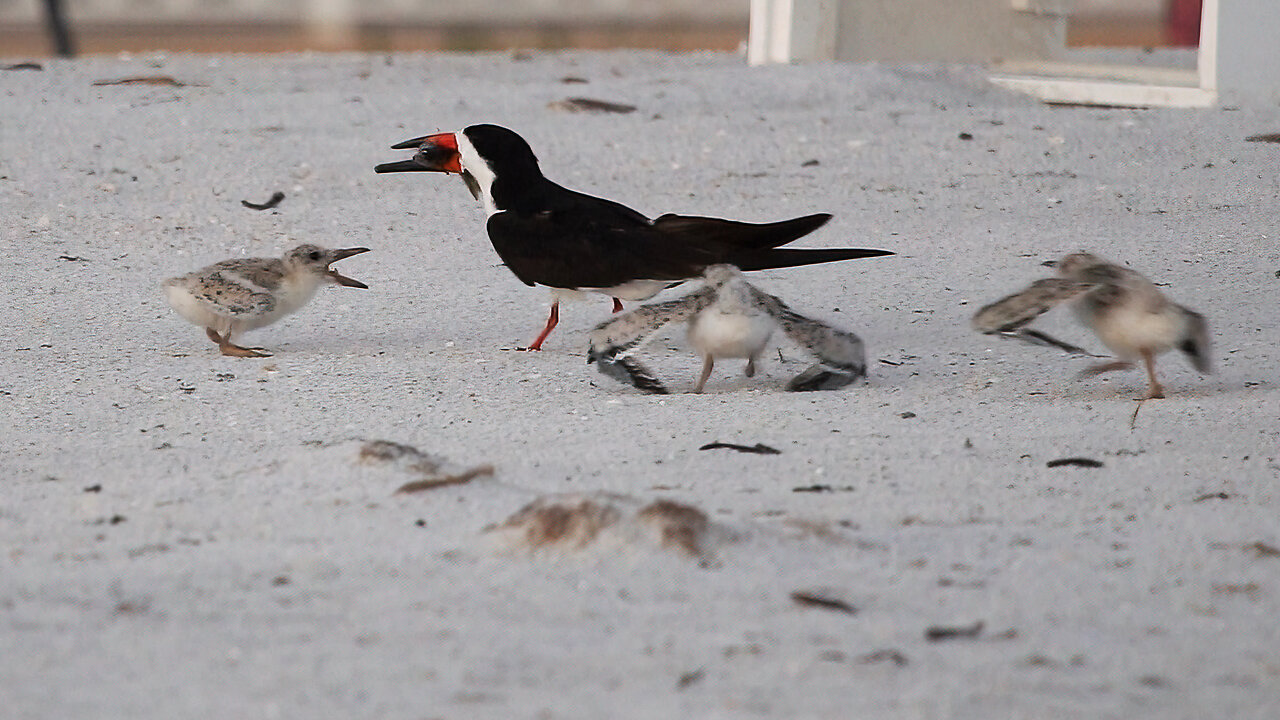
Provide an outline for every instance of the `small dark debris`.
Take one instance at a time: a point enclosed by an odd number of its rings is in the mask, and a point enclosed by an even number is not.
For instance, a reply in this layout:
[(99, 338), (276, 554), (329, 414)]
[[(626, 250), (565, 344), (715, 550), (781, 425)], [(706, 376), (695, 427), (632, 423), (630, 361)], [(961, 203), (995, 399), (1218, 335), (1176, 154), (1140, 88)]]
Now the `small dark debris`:
[(698, 450), (723, 449), (729, 449), (745, 453), (774, 455), (781, 454), (780, 450), (760, 443), (750, 446), (732, 443), (728, 443), (716, 441), (702, 446)]
[(565, 76), (560, 78), (560, 82), (566, 84), (588, 84), (588, 79), (578, 76)]
[(1138, 683), (1144, 686), (1152, 688), (1163, 688), (1169, 685), (1168, 681), (1159, 676), (1153, 675), (1146, 675), (1138, 679)]
[(917, 417), (916, 413), (910, 411), (906, 411), (899, 414), (899, 417), (906, 419), (911, 419)]
[(802, 163), (800, 167), (814, 167), (820, 165), (820, 161), (817, 159), (811, 159)]
[(1030, 655), (1023, 659), (1022, 664), (1029, 667), (1034, 667), (1055, 668), (1060, 667), (1061, 663), (1046, 655), (1036, 653)]
[(83, 492), (88, 493), (98, 493), (102, 492), (103, 488), (102, 484), (95, 484), (83, 488)]
[(699, 669), (683, 673), (678, 679), (676, 685), (676, 690), (683, 690), (701, 681), (705, 676), (705, 669)]
[(1269, 133), (1263, 134), (1248, 136), (1245, 141), (1252, 142), (1280, 143), (1280, 133)]
[(859, 657), (856, 661), (863, 664), (869, 664), (885, 662), (891, 662), (898, 667), (903, 667), (909, 664), (908, 658), (901, 652), (895, 649), (883, 649), (868, 653)]
[(145, 600), (121, 600), (116, 605), (114, 609), (114, 614), (119, 615), (127, 615), (142, 614), (148, 611), (150, 606), (150, 602)]
[(63, 261), (74, 262), (88, 262), (88, 259), (78, 256), (64, 255), (59, 255), (58, 259)]
[(414, 524), (416, 527), (425, 528), (427, 524), (426, 520), (421, 518), (416, 520)]
[(970, 141), (974, 139), (974, 137), (971, 133), (967, 132), (961, 132), (957, 135), (959, 139), (965, 141)]
[(791, 600), (802, 606), (819, 608), (853, 615), (858, 612), (855, 607), (841, 599), (828, 596), (817, 591), (793, 591), (790, 595)]
[(29, 62), (22, 62), (6, 65), (0, 68), (7, 71), (20, 71), (24, 70), (41, 71), (45, 68), (39, 63), (27, 61)]
[(179, 81), (171, 76), (165, 75), (151, 75), (147, 76), (134, 76), (116, 79), (103, 80), (99, 80), (92, 83), (93, 86), (145, 85), (173, 87), (188, 87), (190, 84)]
[(904, 363), (892, 361), (884, 359), (880, 359), (879, 362), (885, 365), (897, 367), (902, 365)]
[(288, 576), (280, 575), (273, 578), (271, 582), (272, 585), (277, 587), (291, 585), (291, 580)]
[(285, 192), (277, 191), (272, 194), (269, 200), (263, 203), (255, 203), (242, 199), (241, 204), (245, 207), (250, 209), (262, 211), (272, 209), (279, 205), (285, 198)]
[(812, 485), (796, 487), (792, 489), (793, 492), (802, 493), (813, 493), (834, 492), (834, 488), (830, 485), (822, 484), (816, 484)]
[(932, 626), (926, 629), (924, 636), (927, 642), (936, 642), (957, 639), (975, 639), (980, 636), (984, 627), (984, 621), (978, 621), (968, 626)]
[(1246, 548), (1255, 552), (1257, 557), (1273, 557), (1280, 558), (1280, 548), (1261, 541), (1257, 541), (1246, 545)]
[(233, 373), (216, 373), (215, 380), (219, 382), (224, 382), (232, 380), (236, 377)]
[(389, 462), (406, 457), (412, 458), (421, 461), (426, 459), (426, 455), (413, 446), (384, 440), (365, 441), (360, 450), (358, 459), (362, 462)]
[(405, 483), (396, 490), (394, 494), (410, 494), (450, 486), (466, 484), (479, 477), (492, 476), (494, 472), (494, 466), (485, 464), (475, 467), (458, 474), (452, 475), (435, 476)]
[(1068, 457), (1051, 460), (1046, 463), (1046, 467), (1050, 468), (1054, 468), (1066, 466), (1071, 466), (1091, 468), (1097, 468), (1105, 466), (1103, 462), (1095, 459), (1082, 457)]
[(558, 101), (554, 101), (548, 104), (548, 109), (572, 112), (593, 112), (623, 114), (631, 113), (637, 110), (637, 106), (583, 97), (573, 97)]
[(1232, 496), (1225, 492), (1218, 492), (1216, 493), (1209, 493), (1203, 494), (1194, 498), (1193, 502), (1203, 502), (1209, 500), (1227, 500)]

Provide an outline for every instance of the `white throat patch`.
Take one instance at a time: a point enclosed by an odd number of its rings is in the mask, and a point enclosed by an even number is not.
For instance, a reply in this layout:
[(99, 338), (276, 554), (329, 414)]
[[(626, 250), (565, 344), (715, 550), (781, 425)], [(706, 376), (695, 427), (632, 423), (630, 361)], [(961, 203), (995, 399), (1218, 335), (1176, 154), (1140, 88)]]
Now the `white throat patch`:
[(491, 168), (470, 142), (463, 131), (457, 131), (455, 135), (460, 157), (460, 163), (464, 171), (471, 175), (479, 190), (479, 196), (483, 203), (487, 216), (491, 216), (496, 213), (497, 209), (492, 196), (491, 189), (495, 176)]

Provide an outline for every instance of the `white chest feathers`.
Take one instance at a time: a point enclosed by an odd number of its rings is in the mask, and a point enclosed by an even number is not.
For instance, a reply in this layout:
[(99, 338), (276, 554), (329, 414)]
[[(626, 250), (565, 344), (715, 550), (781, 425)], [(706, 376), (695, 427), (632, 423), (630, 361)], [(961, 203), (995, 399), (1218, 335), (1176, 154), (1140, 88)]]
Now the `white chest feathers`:
[(701, 355), (716, 358), (755, 358), (761, 353), (768, 342), (776, 326), (776, 321), (769, 315), (748, 304), (739, 302), (732, 292), (725, 292), (722, 299), (695, 316), (689, 324), (687, 334), (690, 343)]

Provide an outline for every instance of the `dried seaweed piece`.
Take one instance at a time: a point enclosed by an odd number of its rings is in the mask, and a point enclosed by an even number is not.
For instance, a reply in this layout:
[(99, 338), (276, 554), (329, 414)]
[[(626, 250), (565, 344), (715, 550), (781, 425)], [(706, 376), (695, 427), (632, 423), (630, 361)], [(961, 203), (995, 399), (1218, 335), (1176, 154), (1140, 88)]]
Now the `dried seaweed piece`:
[(1081, 457), (1068, 457), (1051, 460), (1046, 463), (1046, 467), (1051, 468), (1066, 466), (1074, 466), (1092, 468), (1104, 467), (1104, 463), (1096, 459)]
[(279, 205), (285, 198), (285, 194), (281, 191), (277, 191), (272, 194), (270, 199), (264, 203), (253, 203), (243, 199), (241, 203), (244, 207), (255, 210), (267, 210), (272, 209)]
[(800, 605), (835, 611), (853, 615), (858, 613), (857, 608), (845, 601), (822, 593), (818, 591), (793, 591), (790, 595), (791, 600)]
[(1215, 493), (1207, 493), (1200, 495), (1193, 499), (1193, 502), (1201, 502), (1209, 500), (1225, 500), (1231, 497), (1227, 492), (1217, 492)]
[(1247, 137), (1244, 139), (1249, 142), (1257, 142), (1280, 143), (1280, 133), (1269, 133), (1265, 134), (1261, 134)]
[(930, 642), (936, 642), (955, 639), (975, 639), (980, 636), (985, 624), (980, 620), (969, 626), (931, 626), (925, 630), (925, 639)]
[(176, 87), (187, 87), (195, 85), (179, 81), (169, 75), (152, 75), (148, 76), (132, 76), (123, 78), (98, 80), (93, 82), (92, 86), (146, 85)]
[(699, 450), (720, 449), (730, 449), (745, 453), (774, 455), (781, 454), (780, 450), (760, 443), (750, 446), (732, 443), (726, 443), (717, 441), (700, 446)]
[(494, 472), (494, 466), (486, 464), (478, 466), (457, 474), (431, 477), (406, 483), (397, 489), (394, 494), (408, 494), (450, 486), (466, 484), (479, 477), (492, 476)]
[(677, 679), (676, 690), (683, 690), (691, 686), (704, 679), (706, 673), (704, 669), (698, 669), (684, 673)]
[(1260, 558), (1267, 557), (1280, 558), (1280, 549), (1274, 546), (1261, 541), (1256, 541), (1246, 545), (1246, 549), (1252, 550)]
[(899, 667), (905, 667), (908, 663), (908, 658), (901, 652), (895, 649), (883, 649), (860, 656), (857, 660), (861, 663), (868, 664), (888, 661)]
[(548, 104), (548, 109), (572, 112), (595, 112), (625, 114), (637, 111), (637, 106), (583, 97), (572, 97), (558, 101), (554, 101)]

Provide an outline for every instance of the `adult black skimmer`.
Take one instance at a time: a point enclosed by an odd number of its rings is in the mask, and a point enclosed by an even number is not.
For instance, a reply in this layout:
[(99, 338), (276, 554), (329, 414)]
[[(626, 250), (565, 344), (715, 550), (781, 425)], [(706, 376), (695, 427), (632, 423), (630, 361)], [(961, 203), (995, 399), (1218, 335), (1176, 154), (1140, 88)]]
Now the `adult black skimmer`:
[(667, 214), (652, 220), (636, 211), (615, 202), (570, 190), (545, 178), (528, 143), (514, 131), (495, 125), (479, 124), (457, 131), (422, 136), (393, 145), (392, 149), (416, 149), (414, 158), (375, 166), (376, 173), (423, 171), (459, 174), (475, 198), (482, 201), (488, 216), (487, 231), (493, 246), (508, 268), (525, 284), (552, 287), (554, 295), (547, 324), (528, 349), (537, 351), (558, 322), (559, 297), (566, 291), (593, 291), (613, 297), (615, 313), (622, 308), (620, 300), (644, 300), (669, 287), (700, 276), (710, 264), (731, 264), (743, 270), (760, 270), (895, 254), (884, 250), (855, 248), (799, 249), (778, 248), (815, 230), (831, 219), (829, 214), (817, 214), (773, 223), (755, 224), (712, 218)]

